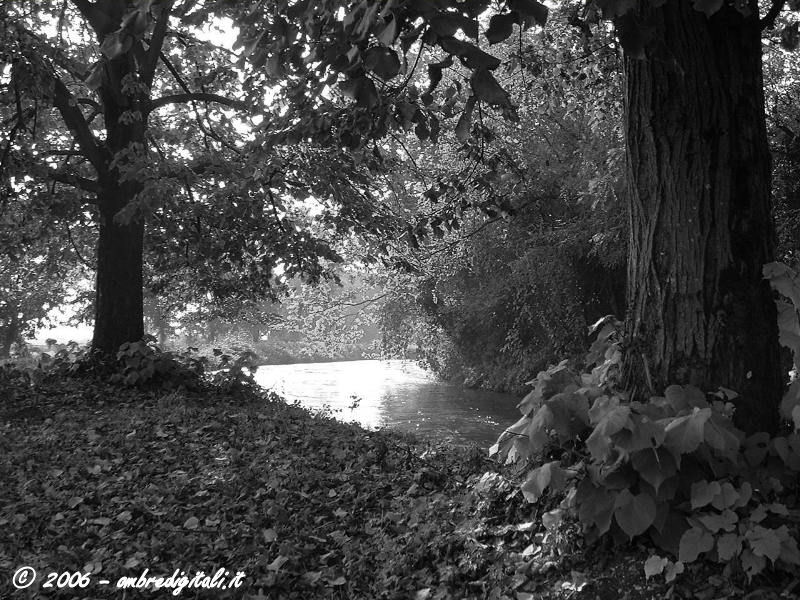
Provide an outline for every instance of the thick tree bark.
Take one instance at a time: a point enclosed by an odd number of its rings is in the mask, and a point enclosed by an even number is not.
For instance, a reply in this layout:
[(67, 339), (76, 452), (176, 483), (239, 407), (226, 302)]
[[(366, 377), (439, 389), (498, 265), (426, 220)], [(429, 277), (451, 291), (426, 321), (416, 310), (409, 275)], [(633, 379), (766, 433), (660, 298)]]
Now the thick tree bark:
[(95, 318), (92, 346), (103, 353), (113, 355), (122, 343), (140, 340), (144, 336), (143, 313), (143, 254), (144, 222), (138, 215), (121, 220), (119, 213), (134, 200), (142, 185), (135, 177), (127, 177), (126, 173), (145, 152), (145, 118), (141, 90), (129, 84), (137, 79), (133, 58), (127, 54), (106, 63), (106, 78), (100, 91), (107, 133), (106, 146), (112, 165), (99, 178), (102, 188), (98, 196), (99, 222), (99, 236), (97, 250), (97, 268)]
[(778, 406), (783, 387), (774, 303), (768, 284), (762, 280), (761, 265), (774, 259), (774, 235), (770, 199), (770, 159), (765, 125), (760, 32), (756, 2), (749, 1), (753, 13), (747, 18), (727, 4), (710, 18), (694, 9), (690, 0), (669, 0), (657, 9), (648, 2), (637, 3), (637, 17), (655, 32), (645, 59), (625, 58), (627, 85), (627, 134), (629, 180), (630, 253), (628, 275), (628, 346), (625, 377), (635, 396), (661, 392), (669, 383), (692, 384), (709, 391), (723, 386), (739, 393), (736, 423), (747, 431), (774, 431), (778, 425)]
[(123, 225), (115, 220), (115, 215), (131, 200), (132, 190), (124, 184), (107, 188), (100, 197), (99, 241), (98, 239), (95, 320), (92, 347), (106, 354), (114, 354), (124, 342), (140, 340), (144, 336), (143, 319), (143, 244), (144, 226), (141, 220)]

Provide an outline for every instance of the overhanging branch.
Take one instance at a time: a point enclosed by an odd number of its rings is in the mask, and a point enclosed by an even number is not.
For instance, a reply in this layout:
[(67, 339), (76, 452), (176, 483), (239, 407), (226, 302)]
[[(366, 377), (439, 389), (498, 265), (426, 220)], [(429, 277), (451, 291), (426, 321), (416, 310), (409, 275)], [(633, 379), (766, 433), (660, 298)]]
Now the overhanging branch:
[(775, 24), (776, 19), (785, 6), (785, 0), (773, 0), (769, 10), (766, 14), (760, 21), (760, 26), (762, 30), (771, 29)]
[(249, 107), (247, 103), (212, 93), (204, 92), (188, 92), (179, 94), (169, 95), (153, 100), (150, 105), (150, 111), (155, 110), (161, 107), (169, 104), (182, 103), (194, 101), (212, 102), (243, 111), (247, 111)]
[(146, 84), (151, 88), (166, 32), (172, 7), (172, 0), (163, 3), (151, 37), (149, 48), (146, 55), (145, 64), (142, 70), (142, 76)]
[(100, 186), (98, 182), (87, 178), (70, 173), (60, 172), (52, 172), (48, 174), (50, 179), (56, 182), (72, 186), (91, 193), (100, 193)]
[(98, 36), (101, 38), (113, 30), (113, 26), (109, 17), (94, 3), (87, 0), (72, 0), (72, 4), (76, 7)]

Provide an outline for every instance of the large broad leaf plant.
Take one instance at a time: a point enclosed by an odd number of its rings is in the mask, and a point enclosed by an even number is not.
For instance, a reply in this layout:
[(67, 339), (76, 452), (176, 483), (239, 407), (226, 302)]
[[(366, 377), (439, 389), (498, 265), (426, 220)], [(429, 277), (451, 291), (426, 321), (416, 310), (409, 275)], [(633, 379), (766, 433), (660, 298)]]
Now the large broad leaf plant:
[[(662, 574), (670, 581), (683, 571), (684, 565), (704, 558), (725, 564), (730, 573), (742, 572), (749, 579), (770, 566), (790, 570), (800, 565), (800, 552), (788, 518), (792, 512), (782, 500), (796, 491), (800, 469), (800, 408), (796, 382), (789, 389), (782, 405), (782, 415), (792, 423), (781, 436), (762, 432), (747, 436), (732, 424), (736, 393), (725, 388), (709, 394), (691, 386), (671, 386), (646, 402), (631, 401), (617, 383), (622, 354), (621, 323), (608, 316), (592, 326), (597, 338), (586, 358), (587, 369), (581, 371), (565, 361), (542, 372), (531, 383), (534, 389), (517, 405), (523, 417), (502, 433), (490, 454), (507, 463), (526, 462), (532, 465), (520, 489), (528, 502), (539, 502), (545, 495), (563, 497), (559, 507), (547, 513), (548, 522), (576, 518), (590, 540), (610, 534), (627, 540), (647, 535), (668, 556), (652, 555), (644, 565), (647, 577)], [(776, 263), (765, 266), (765, 276), (791, 303), (781, 300), (781, 339), (797, 351), (800, 278), (786, 266)]]

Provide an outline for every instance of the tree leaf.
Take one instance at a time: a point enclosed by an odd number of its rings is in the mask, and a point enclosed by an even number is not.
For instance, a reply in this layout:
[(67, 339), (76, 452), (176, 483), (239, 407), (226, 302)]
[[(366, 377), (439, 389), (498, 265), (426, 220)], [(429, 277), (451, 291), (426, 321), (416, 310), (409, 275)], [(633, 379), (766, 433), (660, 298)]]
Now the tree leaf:
[(645, 449), (657, 448), (662, 445), (665, 435), (664, 425), (651, 420), (646, 416), (632, 413), (629, 421), (626, 426), (615, 439), (616, 445), (631, 454)]
[(513, 25), (519, 22), (519, 14), (514, 11), (509, 13), (497, 14), (491, 17), (489, 27), (484, 34), (490, 44), (493, 44), (501, 42), (508, 38), (513, 32)]
[(702, 528), (698, 527), (692, 527), (685, 532), (681, 538), (679, 546), (679, 559), (681, 562), (688, 563), (695, 561), (700, 554), (710, 551), (714, 546), (714, 538), (709, 532)]
[(451, 37), (455, 35), (459, 29), (468, 37), (474, 39), (478, 37), (478, 20), (454, 13), (444, 13), (436, 16), (430, 19), (430, 25), (437, 34), (442, 37)]
[(596, 0), (596, 4), (601, 10), (604, 19), (611, 20), (621, 16), (627, 13), (634, 8), (636, 4), (636, 0)]
[(564, 509), (558, 508), (544, 513), (541, 518), (542, 524), (547, 530), (552, 531), (562, 522), (565, 513)]
[(398, 55), (393, 49), (376, 46), (371, 47), (373, 48), (368, 49), (364, 56), (364, 65), (366, 69), (375, 73), (381, 78), (385, 80), (389, 80), (396, 76), (400, 71), (401, 65)]
[(647, 493), (640, 493), (634, 496), (626, 489), (622, 489), (616, 498), (614, 514), (616, 521), (623, 531), (631, 538), (644, 533), (654, 522), (657, 510), (656, 504), (653, 498)]
[(762, 556), (768, 558), (774, 562), (780, 556), (781, 550), (781, 543), (780, 539), (774, 530), (756, 525), (745, 533), (745, 537), (748, 542), (753, 553), (757, 556)]
[(487, 53), (470, 43), (451, 37), (443, 37), (439, 39), (439, 44), (444, 50), (450, 54), (458, 56), (462, 63), (469, 68), (474, 70), (481, 69), (486, 69), (493, 70), (500, 66), (501, 60)]
[(781, 542), (781, 550), (780, 559), (788, 564), (796, 565), (800, 565), (800, 549), (799, 551), (797, 541), (794, 536), (789, 531), (786, 525), (782, 525), (775, 531)]
[(125, 31), (120, 29), (107, 34), (100, 47), (101, 53), (110, 60), (112, 60), (126, 53), (131, 47), (134, 39)]
[(690, 496), (691, 506), (693, 510), (709, 505), (715, 497), (721, 492), (721, 485), (716, 481), (709, 482), (705, 480), (695, 482), (691, 486)]
[(720, 561), (725, 562), (729, 561), (740, 554), (742, 547), (742, 539), (737, 533), (725, 533), (720, 535), (717, 541), (717, 553)]
[(617, 494), (602, 487), (596, 486), (587, 477), (579, 484), (576, 494), (576, 502), (578, 506), (579, 520), (586, 525), (596, 527), (598, 535), (603, 535), (609, 530), (614, 512)]
[(800, 43), (800, 23), (796, 21), (784, 26), (781, 32), (781, 46), (786, 49), (792, 51), (796, 49)]
[(508, 5), (511, 10), (516, 11), (521, 15), (532, 18), (535, 23), (541, 26), (545, 25), (547, 21), (549, 10), (545, 5), (535, 0), (508, 0)]
[(665, 430), (666, 434), (664, 445), (678, 455), (690, 453), (696, 450), (704, 439), (705, 433), (705, 423), (711, 416), (711, 408), (700, 409), (695, 408), (692, 414), (676, 418), (666, 425)]
[(566, 480), (564, 471), (560, 468), (560, 461), (552, 461), (532, 470), (528, 475), (526, 480), (521, 487), (523, 495), (528, 502), (533, 503), (537, 502), (549, 485), (554, 491), (558, 491), (562, 488)]
[[(780, 409), (781, 416), (787, 420), (794, 421), (796, 430), (798, 427), (798, 423), (795, 419), (795, 413), (797, 408), (800, 407), (800, 379), (793, 381), (784, 395), (781, 402)], [(795, 357), (800, 356), (800, 345), (798, 348), (799, 352), (795, 353)]]
[(712, 500), (712, 505), (719, 510), (727, 509), (736, 505), (740, 498), (740, 494), (739, 493), (730, 482), (723, 482), (720, 487), (720, 491)]
[(696, 516), (697, 520), (707, 529), (712, 533), (716, 533), (722, 530), (730, 532), (734, 530), (739, 520), (737, 514), (731, 510), (727, 509), (720, 513), (708, 513)]
[(428, 73), (429, 83), (427, 91), (428, 94), (432, 93), (436, 88), (442, 79), (443, 70), (452, 66), (453, 64), (453, 56), (449, 56), (437, 63), (430, 63), (428, 66)]
[(699, 408), (701, 409), (709, 407), (708, 401), (706, 400), (705, 395), (702, 391), (694, 386), (688, 385), (669, 385), (665, 391), (665, 397), (670, 405), (678, 412), (687, 408)]
[(670, 453), (663, 448), (656, 448), (638, 451), (631, 456), (631, 463), (634, 468), (645, 481), (653, 486), (654, 490), (657, 492), (663, 482), (677, 473), (677, 466), (673, 457)]
[(704, 438), (706, 442), (722, 456), (726, 457), (733, 462), (737, 461), (740, 445), (740, 439), (731, 422), (715, 412), (705, 424), (704, 433)]
[(750, 581), (755, 575), (756, 575), (762, 572), (766, 566), (766, 559), (762, 556), (758, 556), (750, 548), (745, 548), (741, 553), (740, 559), (742, 568)]
[(610, 454), (612, 441), (611, 436), (622, 430), (628, 422), (630, 415), (630, 408), (626, 406), (618, 406), (605, 414), (586, 441), (586, 445), (594, 459), (600, 461), (605, 460)]
[(784, 296), (790, 299), (796, 309), (800, 310), (800, 276), (791, 268), (785, 264), (780, 262), (774, 262), (763, 265), (762, 272), (764, 278), (769, 280), (770, 286)]
[(675, 580), (676, 576), (684, 572), (685, 567), (683, 562), (679, 561), (672, 563), (670, 560), (665, 574), (665, 581), (669, 583)]
[(397, 19), (392, 15), (385, 24), (375, 35), (379, 42), (386, 47), (392, 47), (398, 35), (398, 28)]
[(553, 415), (552, 428), (562, 442), (573, 440), (587, 429), (589, 424), (588, 411), (588, 399), (582, 394), (574, 392), (562, 392), (551, 397), (546, 403)]
[(611, 397), (603, 395), (596, 398), (588, 413), (590, 420), (590, 424), (595, 425), (599, 423), (606, 415), (618, 407), (620, 403), (619, 397), (615, 396), (611, 396)]
[(475, 96), (471, 96), (466, 103), (464, 111), (459, 119), (455, 129), (455, 134), (460, 143), (465, 143), (469, 140), (471, 133), (471, 117), (475, 103)]
[(663, 572), (669, 561), (667, 558), (656, 555), (652, 555), (645, 561), (644, 568), (644, 572), (647, 580), (651, 577), (659, 575)]

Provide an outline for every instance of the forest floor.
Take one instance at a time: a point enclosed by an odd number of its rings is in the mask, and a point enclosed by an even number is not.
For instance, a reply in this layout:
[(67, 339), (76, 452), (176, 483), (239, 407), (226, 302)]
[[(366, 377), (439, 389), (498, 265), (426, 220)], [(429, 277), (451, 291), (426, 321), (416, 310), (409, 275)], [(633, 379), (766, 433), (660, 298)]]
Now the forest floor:
[[(142, 392), (87, 380), (61, 378), (22, 390), (0, 390), (0, 598), (182, 598), (311, 599), (557, 599), (752, 598), (793, 597), (795, 590), (762, 579), (747, 591), (703, 565), (690, 567), (671, 585), (644, 578), (643, 565), (649, 550), (638, 544), (584, 547), (574, 525), (550, 532), (541, 526), (540, 514), (551, 507), (523, 503), (512, 476), (487, 459), (482, 448), (438, 444), (387, 431), (373, 432), (286, 404), (275, 396), (245, 392), (200, 391)], [(117, 588), (121, 577), (139, 578), (147, 576), (185, 575), (192, 582), (183, 589), (138, 590)], [(12, 574), (27, 565), (39, 574), (31, 587), (19, 591), (11, 587)], [(198, 588), (197, 572), (213, 576), (219, 570), (227, 589)]]

